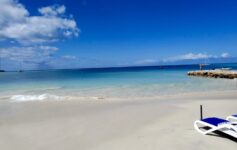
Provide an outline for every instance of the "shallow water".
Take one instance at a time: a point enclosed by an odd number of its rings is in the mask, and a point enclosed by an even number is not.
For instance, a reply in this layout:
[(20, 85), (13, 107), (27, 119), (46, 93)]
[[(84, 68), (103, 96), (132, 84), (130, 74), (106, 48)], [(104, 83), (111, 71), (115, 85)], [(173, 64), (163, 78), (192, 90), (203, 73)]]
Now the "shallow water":
[[(18, 101), (54, 99), (71, 99), (69, 98), (77, 99), (90, 98), (94, 99), (114, 97), (115, 98), (151, 97), (169, 95), (184, 93), (215, 91), (236, 90), (237, 88), (237, 81), (226, 79), (215, 79), (195, 77), (190, 77), (186, 75), (187, 71), (198, 69), (198, 65), (185, 65), (183, 66), (174, 66), (152, 67), (141, 67), (119, 68), (86, 69), (76, 70), (61, 70), (39, 71), (28, 71), (20, 73), (18, 72), (10, 72), (0, 73), (0, 99)], [(236, 70), (237, 64), (218, 64), (214, 65), (208, 66), (214, 68), (230, 67)]]

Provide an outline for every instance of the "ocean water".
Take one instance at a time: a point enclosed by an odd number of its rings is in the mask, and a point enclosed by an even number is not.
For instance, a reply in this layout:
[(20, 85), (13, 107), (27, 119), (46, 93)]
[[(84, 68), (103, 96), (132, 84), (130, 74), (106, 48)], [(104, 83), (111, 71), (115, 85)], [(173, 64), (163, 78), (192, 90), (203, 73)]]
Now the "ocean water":
[[(82, 69), (62, 70), (35, 71), (15, 72), (8, 72), (0, 73), (0, 100), (21, 101), (57, 99), (76, 99), (80, 100), (93, 99), (126, 98), (140, 98), (153, 97), (186, 93), (214, 91), (220, 91), (237, 90), (237, 81), (228, 79), (216, 79), (196, 77), (191, 77), (187, 76), (187, 72), (193, 70), (199, 70), (199, 65), (183, 65), (181, 66), (169, 66), (137, 67), (113, 68)], [(227, 67), (237, 70), (237, 64), (213, 64), (206, 67), (206, 69), (211, 69)]]

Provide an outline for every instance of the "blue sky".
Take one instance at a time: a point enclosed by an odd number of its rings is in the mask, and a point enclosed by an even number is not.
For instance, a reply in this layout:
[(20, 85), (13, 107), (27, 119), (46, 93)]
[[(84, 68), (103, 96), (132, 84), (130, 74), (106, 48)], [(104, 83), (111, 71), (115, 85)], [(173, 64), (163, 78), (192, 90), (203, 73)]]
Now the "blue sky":
[(237, 55), (237, 1), (233, 0), (156, 0), (48, 0), (39, 0), (32, 2), (32, 0), (0, 0), (0, 55), (3, 68), (7, 70), (17, 70), (21, 65), (26, 69), (72, 68), (93, 67), (100, 67), (123, 66), (146, 65), (175, 64), (207, 62), (229, 62), (234, 60)]

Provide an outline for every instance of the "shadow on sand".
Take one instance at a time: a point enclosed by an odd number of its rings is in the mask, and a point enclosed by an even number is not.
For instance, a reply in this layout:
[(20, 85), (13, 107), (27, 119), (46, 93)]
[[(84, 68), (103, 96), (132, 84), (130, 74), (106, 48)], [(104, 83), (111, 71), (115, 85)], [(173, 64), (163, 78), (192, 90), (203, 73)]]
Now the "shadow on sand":
[(222, 138), (228, 139), (236, 143), (237, 143), (237, 139), (229, 135), (219, 131), (215, 131), (214, 133), (216, 134), (207, 134), (210, 136), (214, 136)]

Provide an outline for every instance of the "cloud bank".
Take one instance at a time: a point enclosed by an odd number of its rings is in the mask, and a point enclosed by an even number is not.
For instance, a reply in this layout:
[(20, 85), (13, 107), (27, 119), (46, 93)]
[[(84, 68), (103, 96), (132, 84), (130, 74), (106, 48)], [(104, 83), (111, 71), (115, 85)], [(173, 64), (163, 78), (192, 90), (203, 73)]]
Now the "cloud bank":
[(145, 60), (140, 60), (135, 62), (134, 64), (137, 65), (146, 65), (149, 64), (147, 65), (153, 64), (158, 62), (158, 60), (154, 59), (143, 59)]
[(194, 60), (207, 59), (211, 59), (215, 58), (213, 59), (224, 58), (228, 58), (230, 55), (227, 53), (223, 53), (220, 55), (213, 55), (202, 53), (189, 53), (181, 55), (178, 56), (170, 57), (163, 59), (163, 62), (173, 62), (177, 61), (190, 60)]
[(79, 30), (75, 21), (71, 18), (65, 16), (66, 7), (64, 5), (60, 6), (55, 5), (46, 7), (39, 8), (38, 10), (40, 15), (38, 16), (31, 16), (24, 6), (16, 1), (12, 0), (4, 0), (0, 2), (0, 39), (12, 40), (20, 43), (21, 44), (33, 44), (31, 43), (38, 44), (47, 43), (50, 41), (56, 41), (63, 37), (78, 36)]
[(0, 42), (5, 43), (9, 43), (7, 47), (0, 47), (1, 58), (3, 58), (16, 61), (23, 60), (38, 62), (39, 64), (49, 59), (54, 53), (58, 51), (57, 47), (51, 45), (58, 41), (65, 38), (76, 37), (79, 35), (79, 30), (75, 21), (72, 16), (66, 16), (66, 7), (63, 5), (55, 5), (44, 7), (38, 9), (38, 15), (31, 15), (29, 11), (20, 3), (16, 0), (0, 0)]
[(204, 61), (205, 59), (205, 62), (210, 60), (214, 62), (219, 62), (219, 60), (223, 59), (227, 59), (231, 58), (230, 54), (225, 52), (223, 52), (223, 53), (219, 55), (215, 55), (203, 53), (189, 53), (181, 55), (168, 57), (163, 59), (152, 59), (150, 58), (141, 60), (134, 62), (134, 65), (161, 65), (171, 64), (194, 63), (199, 63)]

